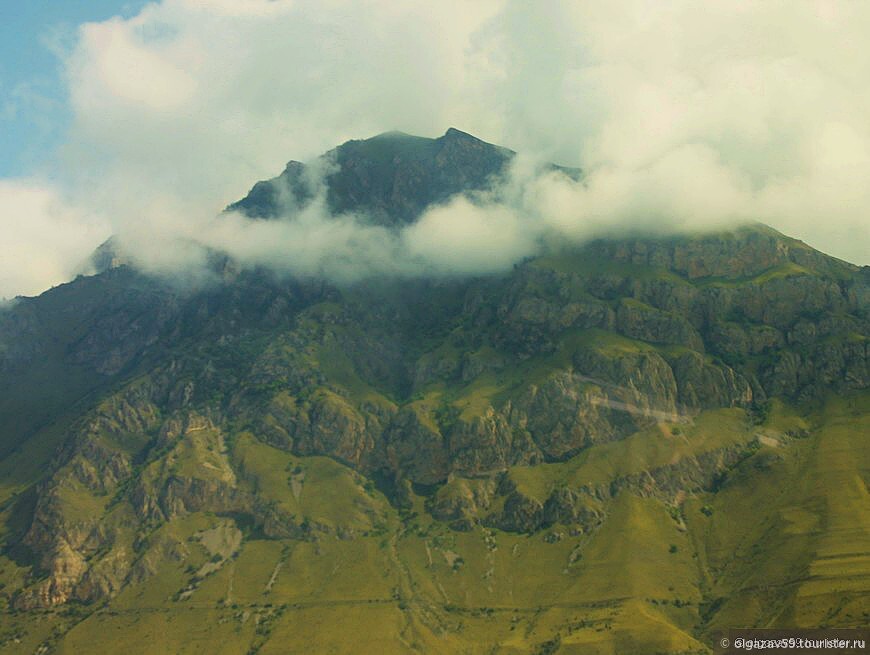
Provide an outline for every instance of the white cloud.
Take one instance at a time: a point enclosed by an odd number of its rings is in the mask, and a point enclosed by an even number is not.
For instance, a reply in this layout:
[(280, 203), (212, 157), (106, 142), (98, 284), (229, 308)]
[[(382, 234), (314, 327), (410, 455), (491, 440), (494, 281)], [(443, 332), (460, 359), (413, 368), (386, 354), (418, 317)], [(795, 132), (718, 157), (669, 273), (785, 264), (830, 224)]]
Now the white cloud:
[(253, 182), (280, 171), (288, 159), (309, 159), (346, 140), (393, 129), (432, 135), (442, 133), (449, 119), (461, 120), (453, 112), (465, 73), (465, 52), (469, 39), (495, 6), (492, 2), (396, 3), (297, 0), (293, 2), (224, 2), (217, 0), (171, 0), (146, 7), (137, 17), (81, 27), (79, 45), (66, 61), (75, 119), (64, 165), (84, 170), (90, 181), (113, 187), (173, 194), (189, 204), (200, 203), (215, 211), (244, 194)]
[[(81, 26), (77, 46), (65, 58), (74, 122), (54, 173), (80, 214), (101, 213), (146, 257), (168, 254), (155, 240), (209, 237), (215, 212), (245, 193), (253, 181), (277, 174), (288, 159), (308, 159), (341, 142), (393, 129), (435, 137), (451, 125), (535, 156), (584, 168), (588, 177), (582, 187), (551, 179), (518, 186), (513, 210), (484, 208), (460, 200), (434, 213), (385, 249), (381, 234), (363, 230), (350, 218), (328, 227), (308, 216), (304, 257), (312, 266), (330, 256), (310, 249), (336, 250), (335, 262), (361, 257), (362, 265), (402, 269), (416, 261), (441, 270), (498, 267), (533, 249), (541, 236), (540, 222), (578, 238), (635, 224), (662, 229), (702, 229), (745, 218), (764, 221), (832, 254), (863, 264), (870, 259), (870, 44), (870, 5), (863, 3), (710, 0), (527, 3), (516, 0), (409, 2), (329, 0), (166, 0), (146, 6), (137, 16)], [(247, 259), (280, 260), (281, 238), (302, 238), (296, 227), (248, 228)], [(268, 248), (260, 238), (264, 230), (273, 230)], [(412, 256), (397, 256), (395, 248), (412, 248)], [(540, 216), (536, 226), (524, 218), (530, 211)]]
[(537, 246), (538, 231), (530, 228), (514, 208), (501, 205), (477, 205), (462, 196), (444, 205), (434, 208), (423, 215), (420, 220), (403, 231), (403, 250), (412, 258), (418, 258), (423, 264), (423, 270), (435, 273), (472, 274), (506, 269), (523, 257), (535, 251)]
[(272, 17), (291, 11), (293, 7), (293, 0), (175, 0), (177, 4), (185, 8), (198, 10), (212, 14), (235, 17)]
[(70, 208), (68, 203), (53, 191), (32, 180), (8, 180), (0, 180), (0, 204), (2, 208), (3, 242), (3, 255), (0, 259), (0, 298), (11, 298), (17, 295), (35, 295), (52, 286), (68, 280), (83, 268), (95, 245), (109, 234), (108, 223), (96, 217), (84, 215)]

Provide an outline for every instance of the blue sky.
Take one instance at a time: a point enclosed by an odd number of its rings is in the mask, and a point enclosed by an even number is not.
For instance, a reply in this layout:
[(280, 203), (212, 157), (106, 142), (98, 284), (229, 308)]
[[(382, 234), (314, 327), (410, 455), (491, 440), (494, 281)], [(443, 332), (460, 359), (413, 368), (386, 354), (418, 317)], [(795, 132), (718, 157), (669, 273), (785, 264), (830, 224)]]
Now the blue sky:
[(66, 104), (60, 59), (55, 52), (57, 48), (68, 49), (73, 43), (77, 26), (83, 22), (101, 21), (116, 15), (129, 16), (137, 12), (146, 2), (123, 0), (0, 0), (0, 122), (0, 177), (13, 177), (30, 174), (41, 166), (61, 140), (70, 117)]

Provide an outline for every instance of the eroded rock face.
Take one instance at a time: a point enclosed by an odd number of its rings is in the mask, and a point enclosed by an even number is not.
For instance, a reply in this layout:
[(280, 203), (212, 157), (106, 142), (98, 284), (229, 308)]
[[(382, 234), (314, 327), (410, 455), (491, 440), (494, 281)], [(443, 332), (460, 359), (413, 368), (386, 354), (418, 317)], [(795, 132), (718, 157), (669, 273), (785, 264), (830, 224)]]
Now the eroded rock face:
[(494, 478), (472, 481), (461, 478), (457, 478), (442, 486), (438, 493), (427, 502), (427, 509), (436, 519), (452, 523), (459, 522), (472, 525), (479, 522), (481, 518), (487, 515), (497, 491), (497, 484)]
[(55, 542), (53, 550), (47, 558), (49, 566), (48, 571), (48, 577), (40, 583), (20, 593), (16, 600), (15, 607), (23, 610), (60, 605), (75, 597), (75, 589), (87, 570), (87, 564), (83, 556), (72, 548), (63, 539), (59, 539)]
[(615, 412), (616, 420), (611, 422), (611, 409), (605, 404), (606, 398), (582, 377), (572, 373), (560, 373), (552, 376), (540, 386), (531, 387), (513, 403), (510, 413), (512, 424), (519, 430), (526, 430), (548, 460), (559, 460), (567, 458), (593, 443), (607, 441), (632, 430), (636, 423), (630, 416), (623, 416), (624, 412)]
[(602, 518), (602, 513), (591, 500), (589, 495), (566, 487), (562, 487), (553, 491), (544, 505), (541, 518), (543, 524), (548, 525), (559, 523), (565, 525), (579, 525), (588, 531)]
[(490, 520), (491, 524), (503, 530), (514, 532), (533, 532), (540, 526), (543, 518), (543, 505), (536, 499), (525, 496), (518, 491), (514, 491), (505, 499), (503, 511)]
[(300, 413), (298, 426), (294, 436), (298, 451), (302, 454), (328, 453), (340, 460), (358, 466), (367, 453), (372, 451), (374, 447), (373, 439), (368, 433), (365, 420), (353, 406), (340, 396), (329, 394), (324, 394), (311, 402), (308, 412)]
[(594, 247), (607, 258), (622, 262), (674, 271), (692, 279), (709, 277), (720, 278), (743, 278), (753, 276), (781, 264), (788, 263), (793, 255), (792, 249), (772, 232), (754, 232), (712, 240), (683, 241), (675, 239), (655, 241), (638, 239), (615, 242), (599, 242)]
[(411, 480), (424, 484), (434, 484), (445, 480), (450, 470), (450, 463), (447, 442), (440, 429), (424, 409), (411, 407), (399, 411), (389, 424), (384, 434), (385, 464), (393, 470), (402, 472)]
[(785, 349), (779, 357), (762, 370), (760, 378), (771, 396), (781, 395), (808, 399), (824, 393), (826, 388), (839, 387), (858, 389), (866, 388), (870, 382), (870, 349), (866, 340), (857, 339), (849, 341), (830, 343), (818, 343), (801, 351)]
[(749, 406), (753, 400), (753, 391), (748, 381), (729, 367), (722, 365), (718, 366), (708, 363), (700, 353), (690, 352), (681, 355), (673, 362), (674, 377), (677, 382), (679, 403), (684, 407), (696, 410), (718, 407)]
[(513, 429), (504, 414), (488, 407), (481, 416), (459, 421), (450, 432), (450, 456), (453, 470), (466, 474), (476, 474), (495, 471), (517, 464), (536, 463), (541, 460), (540, 453), (532, 441), (524, 431)]
[(618, 332), (628, 337), (652, 343), (671, 344), (684, 346), (696, 351), (704, 352), (704, 344), (702, 338), (686, 317), (676, 314), (663, 311), (636, 301), (623, 301), (618, 307), (615, 327)]

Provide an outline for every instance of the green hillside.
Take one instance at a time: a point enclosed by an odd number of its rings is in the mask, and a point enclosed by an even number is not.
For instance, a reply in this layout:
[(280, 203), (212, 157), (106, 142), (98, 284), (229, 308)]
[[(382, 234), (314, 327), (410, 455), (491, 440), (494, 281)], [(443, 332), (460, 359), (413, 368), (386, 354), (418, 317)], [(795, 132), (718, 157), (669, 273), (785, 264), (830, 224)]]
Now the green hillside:
[[(149, 533), (143, 544), (131, 545), (138, 569), (155, 571), (128, 581), (117, 595), (100, 603), (70, 603), (40, 612), (13, 610), (4, 623), (4, 652), (27, 652), (47, 640), (61, 653), (162, 652), (306, 652), (316, 642), (319, 652), (493, 652), (536, 652), (558, 643), (558, 652), (707, 652), (716, 629), (734, 626), (866, 626), (870, 577), (870, 510), (865, 483), (870, 462), (860, 441), (868, 435), (870, 395), (831, 399), (803, 417), (778, 402), (762, 424), (740, 410), (704, 412), (686, 423), (662, 423), (617, 443), (594, 446), (564, 463), (514, 467), (496, 476), (501, 486), (511, 479), (522, 494), (543, 499), (553, 487), (619, 486), (612, 495), (588, 500), (596, 518), (588, 524), (554, 524), (525, 534), (482, 525), (455, 531), (425, 510), (432, 497), (410, 492), (407, 508), (397, 509), (370, 482), (347, 467), (320, 457), (295, 457), (242, 433), (227, 458), (262, 498), (318, 528), (300, 539), (272, 537), (237, 516), (205, 511), (178, 516)], [(709, 488), (692, 488), (691, 471), (700, 457), (737, 446), (741, 457)], [(2, 561), (3, 591), (22, 585), (29, 569), (7, 555)], [(490, 480), (452, 480), (467, 489)], [(210, 474), (208, 461), (201, 461), (201, 473)], [(651, 470), (653, 480), (636, 477)]]
[[(372, 279), (344, 286), (317, 279), (290, 279), (214, 257), (214, 281), (184, 290), (124, 265), (78, 279), (0, 312), (0, 653), (708, 653), (719, 630), (738, 627), (860, 627), (870, 619), (870, 459), (870, 274), (757, 224), (725, 232), (691, 236), (626, 236), (548, 251), (500, 275), (463, 278)], [(437, 141), (392, 134), (340, 147), (334, 202), (351, 203), (371, 174), (379, 182), (362, 202), (400, 223), (465, 179), (465, 169), (504, 163), (511, 154), (467, 135), (449, 133)], [(441, 191), (398, 192), (416, 167), (443, 175)], [(254, 219), (286, 220), (263, 209)]]

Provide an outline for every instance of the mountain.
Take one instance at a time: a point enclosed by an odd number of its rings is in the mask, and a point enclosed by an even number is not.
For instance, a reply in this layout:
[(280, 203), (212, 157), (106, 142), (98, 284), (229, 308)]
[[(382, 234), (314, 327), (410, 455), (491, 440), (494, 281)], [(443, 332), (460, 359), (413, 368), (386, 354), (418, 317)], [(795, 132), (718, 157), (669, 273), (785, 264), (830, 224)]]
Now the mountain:
[[(860, 627), (870, 619), (870, 504), (868, 498), (870, 411), (870, 270), (842, 262), (759, 224), (706, 235), (601, 239), (544, 253), (499, 276), (423, 279), (378, 278), (341, 286), (322, 279), (290, 279), (215, 258), (222, 282), (184, 290), (125, 265), (110, 266), (0, 311), (0, 652), (269, 653), (304, 652), (707, 653), (722, 628), (782, 626)], [(391, 133), (342, 145), (316, 164), (332, 212), (361, 212), (378, 224), (397, 228), (457, 192), (492, 191), (513, 154), (452, 129), (436, 140)], [(246, 198), (229, 207), (256, 220), (288, 220), (313, 197), (307, 166), (291, 162), (280, 177), (257, 184)]]
[[(325, 186), (327, 206), (332, 213), (360, 212), (373, 224), (393, 227), (412, 222), (426, 209), (461, 193), (492, 191), (505, 175), (516, 153), (508, 149), (492, 145), (452, 127), (436, 140), (397, 132), (388, 132), (366, 140), (350, 141), (330, 151), (308, 165), (291, 160), (281, 175), (267, 181), (257, 182), (246, 197), (226, 208), (257, 219), (274, 219), (305, 207), (316, 196), (320, 180)], [(576, 179), (581, 175), (578, 169), (549, 165), (548, 170), (558, 170)]]

